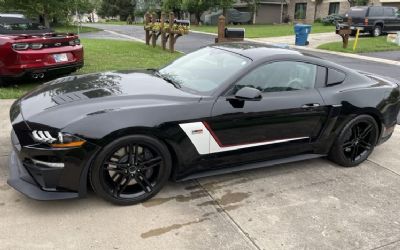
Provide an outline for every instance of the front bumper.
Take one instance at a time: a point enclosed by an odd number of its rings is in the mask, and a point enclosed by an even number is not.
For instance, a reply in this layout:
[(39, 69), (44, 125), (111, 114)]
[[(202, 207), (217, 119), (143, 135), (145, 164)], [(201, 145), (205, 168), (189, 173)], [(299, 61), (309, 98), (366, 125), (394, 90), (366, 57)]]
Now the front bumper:
[[(29, 197), (38, 200), (51, 200), (68, 199), (82, 197), (86, 195), (88, 169), (93, 158), (96, 154), (97, 148), (96, 146), (87, 142), (84, 147), (65, 149), (54, 149), (43, 147), (39, 145), (28, 145), (22, 146), (16, 134), (13, 129), (11, 134), (11, 138), (13, 149), (9, 159), (9, 178), (7, 182), (12, 187)], [(55, 162), (62, 163), (61, 165), (53, 165)], [(25, 134), (20, 131), (19, 134)]]
[(54, 200), (65, 199), (78, 198), (79, 196), (77, 192), (53, 192), (45, 191), (40, 188), (19, 159), (15, 150), (13, 150), (10, 156), (9, 161), (9, 178), (6, 182), (12, 187), (30, 198), (38, 200)]

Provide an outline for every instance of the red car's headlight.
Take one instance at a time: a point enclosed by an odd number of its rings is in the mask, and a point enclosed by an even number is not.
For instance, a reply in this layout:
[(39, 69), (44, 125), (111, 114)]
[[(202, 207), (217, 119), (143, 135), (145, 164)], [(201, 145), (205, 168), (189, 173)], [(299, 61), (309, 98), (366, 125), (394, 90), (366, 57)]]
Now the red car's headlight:
[(26, 50), (30, 48), (28, 47), (30, 47), (28, 43), (14, 43), (13, 45), (12, 43), (12, 48), (15, 50)]

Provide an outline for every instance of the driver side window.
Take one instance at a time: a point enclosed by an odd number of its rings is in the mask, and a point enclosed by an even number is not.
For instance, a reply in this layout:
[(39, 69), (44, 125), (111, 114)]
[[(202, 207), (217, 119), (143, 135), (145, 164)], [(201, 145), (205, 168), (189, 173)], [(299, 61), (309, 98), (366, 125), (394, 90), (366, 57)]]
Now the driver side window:
[(260, 66), (252, 71), (237, 82), (235, 88), (236, 91), (244, 87), (250, 87), (258, 89), (263, 92), (267, 92), (290, 91), (311, 89), (314, 88), (317, 72), (317, 66), (312, 64), (294, 61), (281, 61), (270, 63)]

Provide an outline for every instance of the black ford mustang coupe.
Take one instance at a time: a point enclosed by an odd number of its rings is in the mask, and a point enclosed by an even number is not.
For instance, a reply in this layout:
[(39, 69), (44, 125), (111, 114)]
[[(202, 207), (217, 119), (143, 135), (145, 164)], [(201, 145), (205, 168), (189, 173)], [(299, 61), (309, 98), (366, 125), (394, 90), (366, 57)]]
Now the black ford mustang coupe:
[(67, 77), (48, 82), (15, 102), (10, 112), (13, 129), (12, 135), (13, 151), (10, 158), (10, 172), (9, 185), (32, 198), (42, 200), (73, 198), (85, 196), (89, 182), (97, 194), (109, 201), (119, 204), (134, 204), (150, 198), (159, 192), (168, 179), (182, 180), (326, 156), (333, 161), (345, 167), (355, 166), (366, 160), (376, 146), (390, 138), (394, 130), (400, 106), (398, 82), (380, 76), (359, 72), (292, 50), (245, 43), (233, 43), (206, 47), (178, 59), (160, 70), (149, 70), (102, 73)]

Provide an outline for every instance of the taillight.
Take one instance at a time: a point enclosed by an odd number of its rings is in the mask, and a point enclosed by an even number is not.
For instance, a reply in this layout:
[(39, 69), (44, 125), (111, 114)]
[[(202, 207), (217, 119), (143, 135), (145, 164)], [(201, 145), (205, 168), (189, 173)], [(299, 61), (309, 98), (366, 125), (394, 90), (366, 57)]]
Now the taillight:
[(33, 44), (25, 43), (15, 43), (11, 45), (14, 50), (27, 50), (29, 49), (38, 50), (42, 48), (43, 48), (43, 44), (39, 43), (31, 43)]
[(364, 23), (364, 25), (368, 25), (368, 18), (365, 18)]
[(41, 49), (43, 46), (43, 44), (39, 43), (32, 43), (30, 46), (31, 49), (36, 50)]
[(75, 40), (70, 40), (69, 43), (70, 46), (79, 45), (80, 45), (80, 39), (73, 39)]
[(29, 49), (29, 44), (27, 43), (14, 43), (13, 45), (12, 43), (12, 48), (15, 50), (25, 50)]

